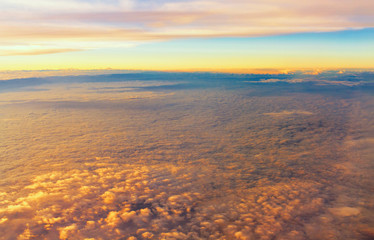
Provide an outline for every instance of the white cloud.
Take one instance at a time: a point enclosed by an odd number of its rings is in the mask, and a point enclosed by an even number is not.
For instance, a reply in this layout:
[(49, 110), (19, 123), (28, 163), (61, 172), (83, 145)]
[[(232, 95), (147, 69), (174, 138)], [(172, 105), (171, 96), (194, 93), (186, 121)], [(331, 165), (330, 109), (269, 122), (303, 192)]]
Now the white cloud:
[[(2, 0), (0, 4), (4, 9), (16, 10), (25, 11), (37, 11), (37, 13), (44, 13), (53, 11), (56, 12), (77, 12), (98, 11), (96, 10), (105, 11), (112, 11), (118, 9), (118, 5), (113, 2), (97, 1), (90, 1), (68, 0), (56, 0), (52, 1), (44, 0), (36, 0), (32, 1), (22, 0)], [(121, 6), (127, 7), (131, 7), (130, 1), (121, 1)]]

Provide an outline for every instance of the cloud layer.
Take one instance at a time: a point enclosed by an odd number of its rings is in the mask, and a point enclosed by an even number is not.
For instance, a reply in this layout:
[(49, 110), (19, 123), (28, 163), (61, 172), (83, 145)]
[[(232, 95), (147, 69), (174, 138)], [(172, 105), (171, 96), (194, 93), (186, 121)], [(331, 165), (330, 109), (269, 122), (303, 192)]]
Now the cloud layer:
[[(373, 201), (372, 184), (374, 117), (372, 94), (352, 87), (332, 85), (328, 87), (315, 85), (319, 91), (303, 91), (302, 86), (311, 84), (302, 82), (290, 84), (272, 82), (253, 84), (244, 83), (236, 88), (225, 88), (222, 79), (231, 76), (227, 81), (233, 83), (233, 75), (213, 74), (216, 78), (209, 78), (210, 74), (188, 74), (142, 73), (138, 74), (61, 77), (59, 83), (46, 82), (36, 86), (33, 93), (19, 87), (13, 92), (0, 93), (0, 132), (2, 157), (0, 161), (0, 231), (2, 239), (222, 239), (296, 240), (311, 239), (364, 239), (373, 237)], [(152, 87), (168, 86), (169, 82), (156, 80), (167, 76), (181, 80), (206, 77), (205, 81), (217, 81), (217, 85), (203, 88), (184, 88), (171, 91)], [(370, 90), (370, 77), (368, 73), (356, 74), (354, 80), (369, 78), (364, 88)], [(285, 75), (269, 76), (250, 76), (254, 78), (282, 79)], [(330, 73), (330, 77), (342, 78), (342, 74)], [(20, 79), (17, 84), (39, 79)], [(240, 82), (250, 77), (239, 75)], [(131, 80), (123, 80), (124, 76), (132, 76)], [(130, 98), (128, 94), (139, 96)]]

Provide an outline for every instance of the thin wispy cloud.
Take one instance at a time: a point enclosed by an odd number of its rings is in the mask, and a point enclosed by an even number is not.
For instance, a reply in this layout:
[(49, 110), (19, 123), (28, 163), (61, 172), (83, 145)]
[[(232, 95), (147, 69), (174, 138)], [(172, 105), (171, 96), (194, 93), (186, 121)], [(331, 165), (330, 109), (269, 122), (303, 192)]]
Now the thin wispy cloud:
[[(307, 32), (321, 32), (374, 27), (374, 1), (365, 0), (353, 1), (349, 0), (339, 1), (333, 0), (308, 2), (291, 0), (241, 1), (242, 0), (230, 1), (215, 0), (207, 1), (152, 1), (152, 3), (140, 1), (80, 1), (76, 0), (62, 1), (52, 1), (41, 0), (33, 1), (17, 0), (13, 1), (5, 0), (0, 3), (3, 14), (0, 18), (0, 29), (3, 40), (33, 44), (44, 42), (52, 44), (61, 44), (74, 41), (83, 48), (87, 42), (100, 41), (107, 43), (126, 41), (141, 42), (200, 37), (245, 37)], [(98, 49), (103, 46), (93, 46)]]
[(20, 50), (12, 50), (2, 51), (2, 54), (1, 52), (0, 56), (8, 56), (27, 55), (36, 55), (51, 54), (68, 52), (81, 51), (81, 49), (44, 49), (40, 50), (28, 50), (24, 51)]

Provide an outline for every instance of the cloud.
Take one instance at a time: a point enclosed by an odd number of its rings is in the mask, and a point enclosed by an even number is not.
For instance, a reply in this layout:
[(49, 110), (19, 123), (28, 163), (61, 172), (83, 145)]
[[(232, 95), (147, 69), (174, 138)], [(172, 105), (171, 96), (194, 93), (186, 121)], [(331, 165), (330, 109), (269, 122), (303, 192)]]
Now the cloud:
[[(59, 78), (66, 83), (57, 87), (52, 94), (48, 91), (30, 95), (23, 92), (13, 95), (5, 95), (4, 100), (13, 101), (26, 94), (25, 99), (33, 99), (39, 103), (1, 105), (0, 119), (17, 119), (17, 121), (1, 121), (4, 154), (3, 158), (0, 199), (0, 231), (5, 239), (27, 238), (46, 239), (285, 239), (289, 240), (334, 238), (339, 239), (360, 239), (361, 233), (370, 234), (372, 193), (370, 188), (372, 156), (368, 154), (367, 167), (363, 170), (359, 168), (363, 159), (359, 154), (360, 148), (370, 149), (373, 139), (370, 135), (371, 110), (362, 119), (365, 107), (370, 110), (371, 98), (365, 96), (366, 106), (355, 98), (344, 98), (299, 92), (277, 97), (278, 86), (266, 85), (273, 95), (250, 96), (253, 86), (240, 85), (240, 90), (224, 89), (223, 80), (226, 76), (232, 88), (233, 75), (212, 74), (217, 78), (209, 78), (210, 74), (167, 74), (143, 73), (130, 75), (132, 81), (119, 82), (125, 75), (78, 77), (85, 80), (98, 80), (102, 82), (67, 83), (74, 78)], [(154, 98), (135, 101), (124, 98), (123, 93), (111, 102), (112, 93), (101, 96), (105, 102), (98, 103), (96, 89), (105, 88), (151, 86), (168, 83), (157, 79), (174, 79), (185, 80), (182, 75), (192, 80), (197, 76), (204, 76), (208, 79), (220, 79), (220, 88), (182, 91), (164, 98)], [(80, 107), (78, 101), (66, 106), (67, 101), (78, 100), (86, 97), (88, 108)], [(238, 81), (252, 77), (261, 79), (265, 76), (240, 75)], [(61, 101), (62, 107), (53, 101)], [(350, 173), (342, 172), (349, 167)], [(357, 131), (360, 139), (352, 132)], [(347, 134), (353, 135), (345, 140)], [(281, 118), (267, 116), (285, 116)]]
[(10, 42), (18, 42), (38, 44), (42, 42), (52, 42), (62, 44), (71, 41), (77, 42), (83, 49), (86, 41), (101, 41), (106, 43), (112, 41), (120, 42), (124, 40), (137, 42), (168, 40), (172, 39), (198, 37), (221, 37), (228, 36), (233, 37), (274, 35), (279, 34), (307, 32), (321, 32), (372, 27), (374, 22), (374, 3), (368, 0), (351, 1), (345, 0), (337, 5), (335, 0), (304, 2), (289, 0), (275, 1), (271, 0), (263, 1), (244, 1), (238, 0), (229, 2), (220, 0), (202, 1), (156, 1), (151, 3), (142, 1), (96, 1), (92, 2), (75, 0), (50, 2), (45, 0), (31, 1), (20, 0), (14, 1), (5, 0), (0, 3), (0, 8), (5, 11), (0, 18), (0, 27), (2, 34), (2, 38)]
[[(18, 232), (22, 237), (26, 231), (35, 236), (42, 237), (44, 231), (57, 232), (60, 239), (92, 237), (117, 238), (121, 236), (141, 236), (145, 238), (151, 238), (156, 234), (155, 229), (166, 229), (170, 226), (184, 221), (185, 217), (181, 217), (182, 214), (189, 213), (201, 195), (193, 192), (182, 192), (188, 182), (182, 183), (190, 173), (183, 174), (179, 177), (170, 173), (167, 169), (159, 168), (151, 168), (131, 165), (123, 166), (117, 165), (113, 166), (105, 164), (101, 167), (97, 164), (89, 164), (91, 171), (72, 170), (67, 172), (53, 172), (35, 177), (31, 185), (25, 186), (24, 195), (17, 198), (13, 204), (0, 208), (1, 221), (0, 230), (12, 224), (18, 228)], [(170, 197), (166, 194), (170, 182), (176, 182), (180, 183), (174, 190), (176, 195)], [(93, 230), (99, 225), (102, 230)]]
[[(309, 73), (305, 72), (306, 77), (302, 78), (279, 79), (277, 78), (264, 79), (253, 81), (244, 81), (242, 82), (253, 83), (276, 83), (280, 82), (289, 83), (313, 83), (317, 85), (334, 85), (347, 86), (351, 87), (360, 85), (365, 83), (362, 81), (346, 81), (343, 79), (336, 80), (334, 79), (322, 79), (317, 77), (315, 78), (309, 78)], [(321, 73), (320, 71), (317, 75)], [(338, 74), (342, 74), (344, 73), (340, 73)]]
[[(270, 187), (262, 187), (250, 190), (240, 189), (237, 197), (229, 196), (207, 207), (201, 200), (209, 196), (209, 192), (205, 193), (199, 188), (205, 184), (197, 179), (189, 168), (156, 166), (148, 167), (132, 165), (116, 165), (91, 163), (86, 165), (92, 170), (73, 170), (62, 172), (56, 171), (38, 176), (33, 179), (31, 184), (26, 186), (13, 203), (7, 207), (0, 208), (0, 214), (3, 219), (0, 224), (0, 230), (11, 226), (16, 227), (20, 238), (26, 235), (42, 237), (47, 233), (56, 233), (60, 239), (81, 238), (110, 238), (115, 239), (131, 237), (150, 239), (169, 238), (180, 239), (201, 237), (217, 238), (224, 237), (242, 239), (248, 239), (259, 235), (264, 239), (273, 237), (283, 231), (283, 225), (296, 216), (313, 212), (322, 207), (322, 201), (318, 196), (319, 191), (317, 186), (312, 183), (302, 182), (296, 182), (288, 184), (281, 183)], [(190, 184), (194, 186), (197, 191), (191, 191)], [(186, 226), (181, 229), (180, 224)]]
[(3, 31), (2, 39), (6, 40), (9, 39), (22, 38), (24, 40), (44, 42), (42, 41), (65, 40), (88, 41), (88, 42), (93, 41), (104, 40), (108, 41), (113, 40), (119, 41), (128, 40), (151, 40), (159, 38), (159, 35), (145, 32), (144, 30), (138, 29), (126, 29), (111, 27), (90, 26), (79, 24), (73, 26), (69, 25), (44, 25), (40, 26), (37, 24), (23, 24), (22, 26), (9, 24), (7, 25), (2, 24), (0, 27)]
[(4, 8), (8, 9), (21, 11), (28, 12), (28, 11), (32, 12), (36, 11), (40, 13), (41, 12), (49, 12), (54, 11), (63, 12), (67, 11), (68, 12), (72, 12), (93, 11), (99, 9), (104, 10), (111, 11), (115, 9), (120, 6), (125, 8), (125, 6), (130, 7), (132, 0), (122, 0), (120, 4), (116, 4), (112, 1), (93, 1), (71, 0), (57, 0), (53, 2), (53, 3), (47, 0), (37, 0), (33, 1), (21, 0), (3, 0), (1, 4)]
[(26, 51), (8, 50), (2, 51), (0, 52), (0, 56), (15, 56), (22, 55), (26, 56), (31, 55), (38, 55), (51, 54), (69, 52), (81, 51), (84, 49), (42, 49), (38, 50), (24, 50)]
[(293, 110), (291, 111), (285, 110), (280, 112), (264, 113), (264, 115), (274, 116), (275, 117), (279, 117), (291, 115), (312, 115), (313, 113), (308, 111), (298, 110)]
[(333, 214), (341, 217), (354, 216), (358, 215), (360, 214), (360, 210), (358, 208), (346, 207), (340, 207), (338, 208), (333, 208), (329, 209)]
[[(82, 13), (70, 13), (44, 16), (45, 20), (51, 20), (60, 21), (64, 20), (69, 21), (76, 21), (89, 23), (90, 22), (100, 22), (104, 24), (109, 24), (113, 23), (116, 24), (120, 23), (127, 24), (142, 24), (143, 26), (147, 26), (156, 28), (159, 27), (163, 27), (175, 25), (184, 25), (189, 24), (197, 20), (206, 16), (207, 12), (186, 12), (180, 11), (176, 12), (158, 11), (154, 12), (150, 11), (132, 11), (130, 12), (119, 11), (115, 12), (104, 12)], [(43, 20), (43, 15), (39, 18)]]

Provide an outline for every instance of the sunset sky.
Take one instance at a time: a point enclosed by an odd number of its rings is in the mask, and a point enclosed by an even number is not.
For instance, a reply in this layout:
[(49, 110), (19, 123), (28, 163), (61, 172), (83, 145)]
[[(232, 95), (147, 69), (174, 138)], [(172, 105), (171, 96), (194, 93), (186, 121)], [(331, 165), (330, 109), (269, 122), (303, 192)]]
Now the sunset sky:
[(332, 240), (374, 240), (374, 9), (374, 0), (0, 0), (0, 240), (28, 240), (33, 239), (58, 240), (171, 240)]
[(374, 0), (324, 0), (308, 1), (286, 0), (234, 0), (230, 1), (218, 0), (156, 0), (152, 1), (126, 0), (1, 0), (0, 5), (0, 70), (70, 69), (102, 69), (106, 68), (156, 70), (234, 70), (264, 68), (372, 68), (374, 60)]

